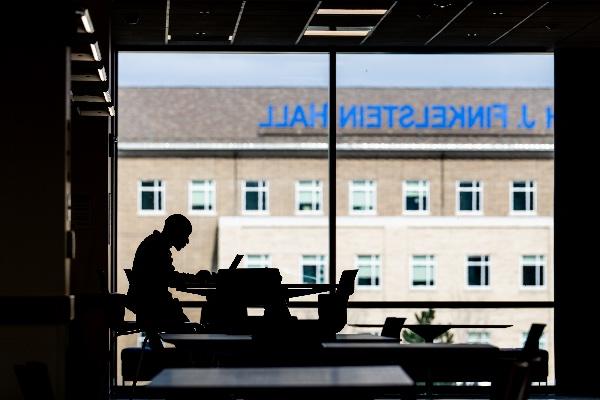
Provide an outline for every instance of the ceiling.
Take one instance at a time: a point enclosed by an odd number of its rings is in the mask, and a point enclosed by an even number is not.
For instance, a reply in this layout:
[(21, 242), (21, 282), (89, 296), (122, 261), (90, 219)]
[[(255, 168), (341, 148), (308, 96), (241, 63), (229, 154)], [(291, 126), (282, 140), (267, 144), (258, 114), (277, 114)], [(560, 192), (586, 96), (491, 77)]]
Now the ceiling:
[[(600, 0), (579, 1), (571, 0), (542, 1), (534, 0), (329, 0), (248, 0), (244, 1), (162, 0), (115, 0), (112, 21), (112, 41), (120, 50), (155, 50), (250, 49), (295, 50), (312, 49), (425, 52), (466, 51), (552, 51), (558, 47), (600, 47)], [(359, 36), (322, 36), (315, 30), (325, 30), (324, 35), (355, 34)], [(326, 9), (338, 14), (340, 9), (346, 10), (344, 15), (327, 15)]]

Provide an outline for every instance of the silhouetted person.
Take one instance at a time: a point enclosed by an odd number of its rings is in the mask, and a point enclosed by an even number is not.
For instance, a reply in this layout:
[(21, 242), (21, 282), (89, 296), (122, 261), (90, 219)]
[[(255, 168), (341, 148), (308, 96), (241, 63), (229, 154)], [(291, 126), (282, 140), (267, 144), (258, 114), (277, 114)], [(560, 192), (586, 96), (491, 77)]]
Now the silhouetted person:
[[(128, 295), (135, 306), (136, 320), (141, 327), (168, 328), (180, 327), (189, 320), (184, 313), (178, 300), (173, 298), (168, 288), (173, 287), (186, 280), (197, 279), (198, 275), (188, 274), (177, 272), (172, 262), (171, 246), (180, 252), (189, 242), (189, 236), (192, 231), (191, 222), (184, 216), (180, 214), (173, 214), (166, 218), (162, 232), (156, 230), (142, 241), (136, 251), (132, 269), (132, 279), (130, 279)], [(209, 275), (209, 271), (202, 271)]]

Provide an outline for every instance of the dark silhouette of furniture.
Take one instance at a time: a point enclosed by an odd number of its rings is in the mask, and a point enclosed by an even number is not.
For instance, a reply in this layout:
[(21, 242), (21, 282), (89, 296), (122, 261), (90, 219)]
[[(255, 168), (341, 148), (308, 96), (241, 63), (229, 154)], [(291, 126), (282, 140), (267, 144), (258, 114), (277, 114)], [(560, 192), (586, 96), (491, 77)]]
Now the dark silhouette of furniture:
[(394, 395), (406, 399), (414, 399), (414, 382), (400, 366), (389, 366), (356, 367), (346, 366), (265, 368), (201, 368), (167, 369), (158, 374), (144, 390), (143, 395), (148, 398), (230, 398), (305, 399), (309, 396), (316, 398), (352, 398), (371, 399), (386, 395)]
[(503, 349), (498, 359), (496, 376), (492, 382), (491, 395), (491, 400), (523, 400), (528, 398), (530, 385), (532, 381), (545, 381), (547, 377), (548, 352), (539, 348), (539, 341), (545, 328), (546, 324), (533, 323), (530, 328), (523, 348), (519, 349)]
[(386, 317), (381, 332), (381, 336), (396, 338), (399, 342), (401, 339), (401, 331), (406, 320), (406, 318), (400, 317)]

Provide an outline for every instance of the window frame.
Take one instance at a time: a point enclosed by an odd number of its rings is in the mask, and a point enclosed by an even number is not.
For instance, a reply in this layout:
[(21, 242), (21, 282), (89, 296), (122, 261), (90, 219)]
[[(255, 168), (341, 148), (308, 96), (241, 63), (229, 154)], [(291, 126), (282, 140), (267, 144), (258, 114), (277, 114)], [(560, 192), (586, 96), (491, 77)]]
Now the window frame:
[[(299, 179), (295, 181), (295, 215), (323, 215), (323, 184), (322, 180), (318, 179)], [(311, 210), (300, 210), (300, 182), (311, 182), (312, 184), (317, 183), (317, 186), (311, 186), (309, 190), (311, 194), (313, 208), (315, 204), (315, 199), (320, 206), (318, 210), (313, 209)]]
[[(520, 289), (525, 290), (542, 291), (547, 289), (547, 256), (544, 254), (525, 254), (520, 256), (519, 280), (520, 285)], [(536, 278), (536, 282), (540, 282), (539, 281), (540, 276), (543, 280), (543, 284), (529, 285), (524, 285), (524, 274), (523, 274), (525, 265), (524, 260), (525, 257), (535, 257), (536, 259), (536, 264), (534, 265), (536, 272), (535, 274)], [(540, 259), (542, 264), (537, 264), (537, 263)], [(540, 267), (542, 270), (540, 274)]]
[[(377, 215), (377, 181), (374, 179), (353, 179), (348, 181), (348, 215), (364, 215), (373, 216)], [(356, 182), (365, 182), (365, 186), (364, 189), (367, 194), (372, 192), (372, 197), (371, 199), (373, 208), (364, 210), (354, 210), (353, 194), (357, 190), (356, 186)], [(373, 185), (370, 187), (366, 187), (369, 182)], [(368, 206), (368, 195), (367, 198), (366, 196)]]
[[(455, 183), (455, 190), (456, 194), (455, 199), (455, 214), (458, 216), (480, 216), (484, 215), (484, 187), (484, 182), (480, 180), (457, 180)], [(461, 192), (470, 192), (473, 198), (479, 197), (479, 210), (460, 210), (460, 196)], [(472, 187), (470, 188), (475, 190), (466, 191), (461, 188), (459, 184), (469, 182), (473, 184), (476, 183), (479, 185), (476, 188)]]
[[(382, 258), (381, 254), (355, 254), (355, 258), (354, 263), (355, 268), (359, 270), (357, 274), (355, 286), (357, 290), (382, 290), (383, 285), (382, 278)], [(371, 281), (377, 281), (376, 285), (359, 285), (360, 268), (361, 264), (359, 262), (360, 257), (365, 257), (370, 256), (369, 264), (370, 272), (370, 277)], [(374, 264), (374, 260), (378, 261)], [(374, 265), (376, 268), (374, 269)]]
[[(537, 215), (537, 181), (534, 179), (525, 179), (523, 180), (511, 180), (509, 183), (509, 215), (514, 216), (533, 216)], [(526, 196), (526, 205), (530, 202), (528, 194), (530, 191), (532, 194), (533, 199), (532, 210), (514, 210), (514, 194), (518, 192), (525, 192)], [(527, 186), (527, 184), (532, 183), (531, 190), (526, 190), (530, 187), (526, 186), (523, 190), (515, 190), (514, 184), (517, 182), (525, 182)]]
[[(309, 284), (304, 281), (304, 266), (308, 264), (304, 264), (304, 257), (315, 257), (316, 259), (315, 264), (317, 268), (317, 275), (315, 278), (315, 284), (329, 284), (328, 275), (328, 268), (327, 259), (326, 255), (322, 254), (301, 254), (299, 258), (299, 282), (302, 284)], [(323, 276), (324, 282), (318, 282), (318, 273), (319, 267), (323, 267)], [(319, 258), (323, 258), (320, 261)], [(322, 264), (318, 263), (322, 262)]]
[[(213, 216), (217, 215), (216, 207), (217, 199), (217, 195), (216, 184), (215, 180), (211, 179), (192, 179), (188, 181), (188, 212), (190, 215), (209, 216)], [(194, 182), (199, 182), (197, 181), (202, 181), (206, 183), (210, 183), (209, 187), (203, 190), (206, 196), (207, 193), (211, 194), (212, 208), (211, 210), (197, 210), (192, 208), (193, 202)]]
[[(402, 195), (403, 209), (402, 211), (403, 215), (430, 215), (431, 205), (431, 187), (429, 179), (405, 179), (402, 183)], [(419, 210), (407, 210), (408, 200), (407, 194), (408, 190), (408, 182), (417, 182), (419, 185), (417, 189), (419, 196)], [(427, 209), (422, 209), (422, 200), (424, 196), (426, 200)], [(422, 194), (421, 185), (424, 181), (425, 185), (425, 195)]]
[[(246, 254), (244, 268), (249, 269), (251, 269), (272, 268), (272, 258), (270, 254), (266, 253), (249, 253), (251, 254)], [(249, 267), (249, 261), (251, 257), (257, 257), (257, 256), (261, 258), (261, 263), (265, 262), (263, 264), (267, 266), (255, 267)]]
[[(491, 256), (488, 254), (467, 254), (465, 257), (465, 288), (468, 290), (491, 290)], [(471, 265), (469, 259), (471, 257), (480, 257), (481, 259), (479, 267), (482, 269), (487, 269), (487, 276), (488, 284), (470, 285), (469, 282), (469, 267), (473, 266), (475, 265)], [(483, 258), (488, 258), (484, 262)]]
[[(137, 179), (137, 216), (161, 216), (166, 215), (166, 183), (164, 179)], [(149, 192), (153, 192), (155, 195), (155, 200), (154, 202), (156, 206), (156, 195), (159, 191), (161, 194), (162, 204), (162, 208), (159, 210), (154, 209), (150, 210), (142, 210), (142, 192)], [(152, 190), (144, 190), (144, 188), (150, 188), (142, 186), (142, 182), (146, 182), (147, 181), (151, 181), (155, 184), (160, 181), (161, 185), (157, 188), (156, 186), (152, 186)]]
[[(241, 215), (270, 215), (270, 203), (269, 194), (270, 188), (269, 181), (265, 179), (243, 179), (241, 182), (241, 194), (242, 198), (241, 205)], [(259, 193), (258, 201), (259, 207), (261, 203), (261, 198), (260, 193), (265, 192), (265, 210), (246, 210), (246, 193), (255, 190), (249, 190), (246, 186), (247, 182), (260, 182), (264, 183), (264, 186), (258, 186), (255, 191)]]
[[(409, 290), (414, 290), (418, 291), (423, 290), (437, 290), (437, 258), (435, 254), (413, 254), (409, 256)], [(433, 285), (414, 285), (414, 271), (415, 263), (414, 257), (418, 257), (423, 256), (431, 261), (432, 270), (432, 274)], [(428, 277), (426, 273), (426, 282), (428, 282)], [(429, 265), (424, 265), (427, 267)]]

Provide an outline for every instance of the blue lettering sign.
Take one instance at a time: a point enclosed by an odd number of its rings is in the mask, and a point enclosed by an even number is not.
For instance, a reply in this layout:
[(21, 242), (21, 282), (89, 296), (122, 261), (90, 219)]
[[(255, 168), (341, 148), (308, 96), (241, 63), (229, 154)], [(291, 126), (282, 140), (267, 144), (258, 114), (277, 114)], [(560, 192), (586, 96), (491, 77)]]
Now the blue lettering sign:
[(367, 105), (367, 121), (366, 128), (376, 128), (380, 129), (382, 126), (381, 113), (382, 115), (382, 109), (380, 105)]
[(521, 121), (518, 126), (520, 128), (532, 129), (535, 127), (536, 123), (535, 119), (529, 120), (528, 117), (528, 105), (526, 104), (522, 104), (521, 109)]
[[(528, 104), (522, 103), (518, 114), (517, 121), (510, 121), (509, 103), (491, 103), (489, 104), (463, 104), (459, 105), (449, 104), (426, 104), (418, 108), (410, 104), (340, 104), (339, 109), (339, 128), (366, 129), (476, 129), (487, 129), (498, 128), (505, 129), (516, 122), (516, 128), (531, 130), (537, 126), (537, 119), (530, 113)], [(327, 128), (329, 116), (329, 103), (312, 103), (306, 104), (282, 104), (281, 106), (267, 105), (265, 118), (257, 123), (259, 128)], [(552, 129), (554, 122), (554, 113), (552, 105), (544, 107), (544, 115), (538, 118), (545, 118), (545, 129)]]
[(403, 128), (408, 128), (412, 127), (415, 123), (413, 118), (414, 112), (414, 108), (410, 105), (404, 105), (400, 107), (400, 113), (398, 121), (400, 126)]

